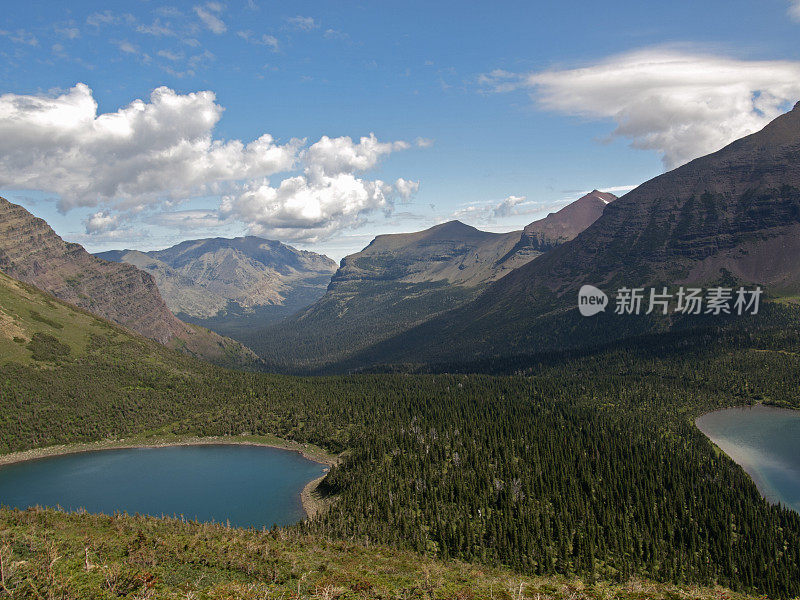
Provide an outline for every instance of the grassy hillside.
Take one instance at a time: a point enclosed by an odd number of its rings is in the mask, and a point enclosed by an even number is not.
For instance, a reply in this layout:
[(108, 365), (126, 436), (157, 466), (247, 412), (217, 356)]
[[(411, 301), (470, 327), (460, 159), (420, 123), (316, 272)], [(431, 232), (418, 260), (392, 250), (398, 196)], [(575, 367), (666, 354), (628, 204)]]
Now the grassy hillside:
[(491, 598), (499, 600), (545, 599), (670, 599), (679, 598), (743, 600), (750, 597), (719, 588), (665, 585), (635, 578), (624, 584), (588, 583), (575, 578), (525, 576), (508, 570), (452, 561), (439, 561), (395, 548), (324, 539), (293, 530), (254, 531), (230, 529), (220, 525), (189, 523), (168, 519), (122, 516), (113, 517), (31, 510), (23, 512), (0, 510), (1, 598), (79, 598), (83, 600), (117, 598), (204, 599), (213, 598), (256, 600), (267, 598), (330, 599), (408, 598), (429, 599), (464, 599)]
[[(762, 401), (799, 406), (800, 358), (797, 331), (785, 330), (782, 337), (700, 343), (680, 353), (658, 352), (660, 341), (647, 348), (606, 350), (602, 354), (544, 362), (528, 367), (528, 376), (380, 374), (310, 379), (231, 372), (201, 363), (113, 326), (79, 321), (87, 314), (67, 311), (37, 291), (7, 282), (3, 308), (30, 342), (0, 338), (4, 356), (18, 357), (0, 367), (0, 453), (65, 443), (144, 435), (274, 435), (297, 442), (315, 444), (344, 457), (324, 481), (320, 491), (336, 497), (330, 509), (294, 532), (314, 540), (348, 540), (366, 548), (390, 546), (400, 556), (412, 551), (438, 561), (456, 559), (509, 570), (528, 579), (562, 577), (611, 582), (623, 593), (632, 577), (682, 585), (721, 585), (747, 592), (787, 598), (800, 594), (800, 515), (765, 503), (744, 471), (716, 450), (693, 425), (693, 416), (712, 408)], [(125, 531), (130, 521), (97, 522), (97, 530), (79, 517), (57, 517), (47, 535), (54, 544), (64, 544), (61, 529), (81, 531), (81, 540), (98, 540), (97, 562), (138, 553), (123, 534), (116, 543), (102, 531)], [(243, 536), (257, 553), (259, 538), (220, 530), (207, 555), (192, 558), (193, 542), (175, 559), (207, 571), (204, 586), (216, 580), (219, 564), (243, 565), (224, 553)], [(24, 552), (26, 535), (24, 513), (4, 513), (0, 544), (18, 535), (14, 553)], [(226, 580), (244, 586), (269, 583), (257, 566), (243, 566)], [(190, 591), (202, 574), (174, 566), (177, 574), (169, 584)], [(41, 349), (28, 347), (37, 334), (52, 331)], [(163, 522), (147, 521), (156, 533), (158, 540), (167, 538)], [(287, 551), (288, 563), (305, 561), (299, 547), (297, 556)], [(7, 312), (8, 295), (16, 295), (16, 309)], [(403, 596), (402, 587), (383, 593), (383, 597)], [(216, 592), (220, 597), (238, 597), (232, 589)], [(459, 597), (456, 590), (437, 597)]]

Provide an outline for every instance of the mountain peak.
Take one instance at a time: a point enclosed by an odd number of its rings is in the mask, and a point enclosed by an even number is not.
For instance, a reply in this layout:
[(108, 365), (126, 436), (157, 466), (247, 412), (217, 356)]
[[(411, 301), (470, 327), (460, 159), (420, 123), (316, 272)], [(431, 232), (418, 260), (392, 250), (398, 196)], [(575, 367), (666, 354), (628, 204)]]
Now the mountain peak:
[(606, 206), (618, 198), (613, 194), (594, 189), (577, 200), (544, 218), (534, 222), (525, 227), (519, 245), (541, 252), (548, 250), (572, 239), (588, 227), (601, 216)]

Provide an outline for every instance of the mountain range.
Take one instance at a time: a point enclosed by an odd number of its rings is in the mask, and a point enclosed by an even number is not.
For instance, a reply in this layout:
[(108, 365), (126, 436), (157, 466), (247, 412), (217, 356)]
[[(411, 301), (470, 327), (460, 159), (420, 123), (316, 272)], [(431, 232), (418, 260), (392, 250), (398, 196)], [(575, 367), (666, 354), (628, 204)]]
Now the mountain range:
[[(800, 112), (800, 103), (762, 130), (644, 183), (620, 198), (595, 190), (559, 211), (512, 233), (489, 233), (453, 220), (419, 232), (378, 236), (364, 249), (343, 259), (337, 271), (329, 258), (256, 237), (187, 241), (166, 250), (145, 253), (128, 250), (101, 254), (115, 263), (90, 256), (80, 245), (64, 243), (44, 222), (5, 200), (0, 203), (0, 270), (153, 339), (191, 349), (199, 334), (169, 312), (232, 332), (274, 368), (285, 370), (351, 370), (382, 364), (467, 361), (595, 346), (619, 339), (673, 329), (723, 324), (704, 315), (616, 315), (611, 309), (588, 319), (577, 313), (577, 290), (588, 283), (611, 294), (623, 287), (761, 285), (772, 302), (766, 312), (773, 315), (800, 293)], [(272, 324), (268, 323), (300, 309), (296, 314)]]
[(302, 312), (273, 326), (248, 333), (241, 339), (279, 369), (294, 366), (319, 366), (347, 356), (473, 300), (490, 284), (553, 248), (571, 239), (600, 216), (615, 196), (594, 190), (578, 200), (519, 231), (496, 233), (482, 231), (458, 221), (449, 221), (419, 232), (378, 236), (364, 249), (343, 259), (324, 296)]
[(221, 238), (190, 240), (163, 250), (144, 252), (133, 250), (113, 250), (96, 254), (99, 258), (132, 265), (152, 275), (161, 294), (170, 310), (183, 320), (205, 326), (221, 334), (237, 338), (243, 331), (289, 315), (311, 304), (324, 294), (331, 276), (336, 271), (336, 262), (323, 255), (299, 250), (281, 243), (252, 236), (231, 239)]
[(130, 265), (110, 262), (94, 257), (78, 244), (65, 242), (50, 227), (45, 221), (34, 216), (22, 207), (0, 198), (0, 271), (13, 278), (35, 286), (56, 297), (160, 343), (215, 362), (232, 366), (251, 367), (258, 363), (257, 357), (243, 345), (200, 327), (184, 323), (172, 314), (161, 296), (151, 275)]
[(349, 366), (380, 363), (455, 361), (541, 352), (557, 349), (586, 347), (651, 332), (711, 323), (705, 314), (696, 318), (616, 315), (610, 310), (590, 318), (580, 317), (577, 308), (577, 292), (582, 285), (591, 284), (612, 293), (621, 287), (743, 285), (762, 285), (768, 297), (783, 299), (771, 307), (774, 312), (800, 292), (800, 156), (800, 102), (791, 111), (775, 119), (762, 130), (642, 184), (609, 205), (600, 218), (573, 239), (518, 268), (492, 284), (475, 300), (355, 354)]

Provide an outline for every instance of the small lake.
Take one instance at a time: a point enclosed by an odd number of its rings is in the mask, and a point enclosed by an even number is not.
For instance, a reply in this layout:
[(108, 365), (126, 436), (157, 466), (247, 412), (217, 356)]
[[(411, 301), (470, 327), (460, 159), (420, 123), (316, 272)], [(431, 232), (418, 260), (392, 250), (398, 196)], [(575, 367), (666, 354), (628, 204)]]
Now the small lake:
[(68, 510), (83, 508), (90, 512), (111, 514), (124, 511), (157, 516), (177, 516), (204, 521), (229, 522), (234, 526), (259, 528), (292, 524), (305, 518), (299, 493), (309, 481), (322, 475), (327, 467), (302, 457), (299, 453), (267, 447), (240, 445), (201, 445), (105, 450), (58, 456), (0, 466), (0, 504), (20, 508), (38, 505), (51, 507), (60, 506)]
[(780, 503), (800, 513), (800, 411), (758, 405), (751, 407), (725, 409), (703, 415), (696, 420), (697, 427), (749, 474), (764, 497), (774, 503)]

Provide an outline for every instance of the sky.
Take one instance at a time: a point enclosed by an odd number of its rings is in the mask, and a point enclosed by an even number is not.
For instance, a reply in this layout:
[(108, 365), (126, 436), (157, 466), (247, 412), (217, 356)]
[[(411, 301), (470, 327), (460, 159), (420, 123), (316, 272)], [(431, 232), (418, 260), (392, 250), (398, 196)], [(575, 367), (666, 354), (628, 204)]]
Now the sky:
[(186, 239), (253, 234), (339, 258), (365, 247), (376, 234), (419, 230), (454, 218), (489, 232), (516, 230), (596, 188), (620, 195), (642, 182), (757, 130), (800, 99), (800, 0), (632, 2), (524, 2), (232, 0), (181, 3), (158, 0), (43, 2), (30, 0), (0, 14), (0, 195), (47, 220), (60, 236), (94, 251), (127, 248), (158, 250)]

